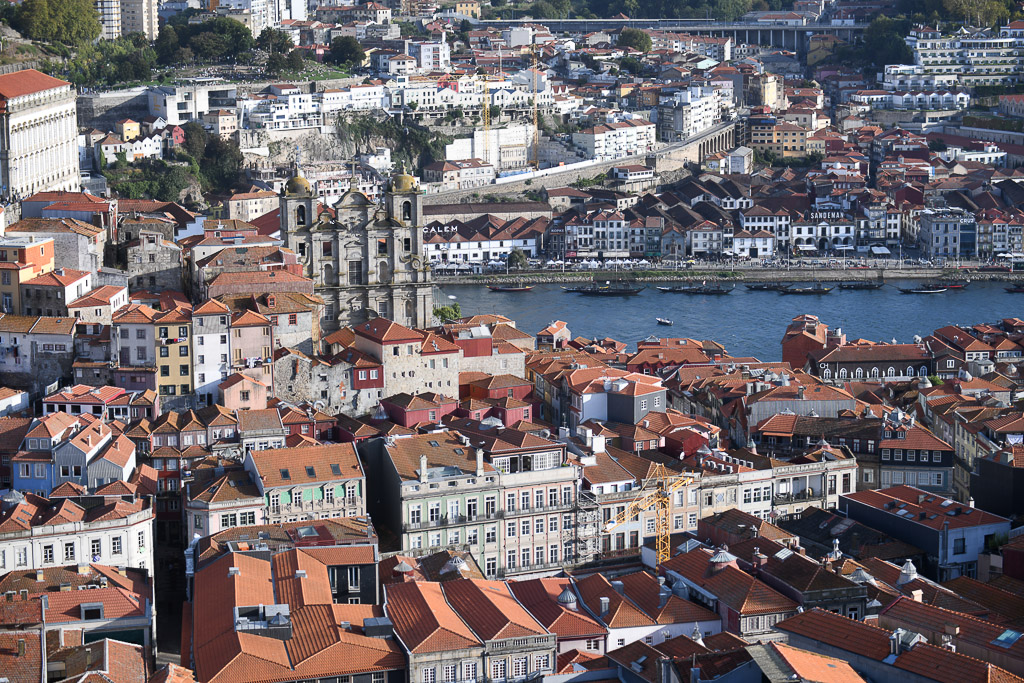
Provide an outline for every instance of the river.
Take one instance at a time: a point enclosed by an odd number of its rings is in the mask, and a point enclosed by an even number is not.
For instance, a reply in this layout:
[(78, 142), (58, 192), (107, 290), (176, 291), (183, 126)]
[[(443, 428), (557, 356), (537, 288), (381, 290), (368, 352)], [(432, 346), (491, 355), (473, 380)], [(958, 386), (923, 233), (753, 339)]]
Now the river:
[[(827, 295), (798, 296), (748, 290), (739, 282), (730, 295), (712, 296), (661, 293), (654, 285), (668, 286), (670, 282), (647, 283), (647, 288), (635, 297), (592, 297), (564, 292), (559, 284), (539, 284), (531, 292), (513, 293), (493, 292), (481, 285), (439, 285), (442, 295), (456, 297), (464, 315), (494, 313), (512, 318), (522, 330), (533, 335), (554, 320), (566, 321), (573, 336), (608, 337), (632, 344), (649, 335), (711, 339), (723, 344), (732, 356), (753, 356), (765, 361), (781, 358), (781, 339), (791, 318), (804, 313), (814, 314), (831, 327), (842, 327), (848, 339), (863, 338), (878, 341), (912, 342), (914, 335), (927, 335), (937, 328), (951, 323), (968, 325), (1011, 317), (1024, 317), (1024, 294), (1007, 294), (1004, 282), (972, 282), (967, 289), (927, 295), (905, 295), (891, 285), (873, 291), (844, 291), (837, 288)], [(656, 324), (657, 316), (674, 320), (672, 328)], [(916, 281), (898, 281), (899, 286), (908, 287)]]

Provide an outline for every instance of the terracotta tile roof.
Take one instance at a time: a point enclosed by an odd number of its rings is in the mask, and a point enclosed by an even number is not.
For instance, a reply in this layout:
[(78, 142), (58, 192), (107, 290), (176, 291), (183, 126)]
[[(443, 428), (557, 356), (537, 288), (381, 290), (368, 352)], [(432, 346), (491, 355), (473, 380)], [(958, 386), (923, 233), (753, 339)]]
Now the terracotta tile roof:
[(525, 609), (514, 597), (506, 584), (502, 582), (473, 579), (461, 579), (442, 584), (444, 594), (448, 602), (479, 638), (486, 641), (500, 639), (544, 635), (548, 632)]
[(48, 90), (70, 86), (68, 82), (55, 78), (33, 69), (25, 69), (0, 76), (0, 98), (11, 99)]
[(573, 591), (569, 578), (540, 578), (531, 580), (510, 582), (509, 586), (516, 598), (546, 629), (561, 639), (580, 638), (589, 636), (602, 637), (606, 634), (605, 628), (582, 610), (570, 609), (558, 601), (559, 595), (566, 589)]
[(659, 683), (661, 676), (659, 670), (659, 662), (662, 655), (655, 649), (641, 640), (637, 640), (627, 645), (608, 652), (606, 656), (609, 660), (617, 663), (624, 669), (630, 671), (631, 678), (638, 677), (650, 683)]
[(1014, 590), (1007, 590), (994, 583), (984, 583), (972, 578), (963, 576), (944, 583), (943, 587), (948, 588), (963, 597), (987, 608), (1009, 622), (1013, 622), (1018, 626), (1024, 625), (1024, 595), (1017, 586)]
[[(43, 668), (43, 655), (42, 640), (38, 631), (5, 631), (0, 631), (0, 671), (13, 682), (30, 681), (38, 681), (46, 678)], [(24, 655), (19, 657), (19, 647), (24, 644)]]
[(58, 287), (67, 287), (91, 275), (89, 272), (71, 269), (60, 269), (43, 274), (22, 283), (24, 285)]
[(864, 679), (859, 676), (847, 662), (837, 659), (799, 649), (786, 645), (774, 642), (766, 645), (788, 668), (796, 680), (820, 683), (863, 683)]
[[(652, 626), (656, 624), (654, 618), (645, 612), (635, 603), (624, 595), (620, 594), (612, 584), (603, 574), (595, 573), (576, 582), (577, 589), (588, 609), (594, 614), (598, 614), (601, 621), (610, 628), (619, 628)], [(607, 598), (609, 603), (608, 614), (601, 616), (601, 598)]]
[(893, 664), (896, 668), (936, 681), (949, 681), (950, 672), (956, 671), (956, 679), (958, 683), (1019, 683), (1024, 680), (999, 667), (950, 650), (923, 642), (916, 645), (908, 651), (901, 653)]
[(281, 486), (285, 487), (318, 482), (343, 481), (365, 476), (352, 442), (336, 444), (256, 451), (251, 454), (253, 462), (265, 488)]
[[(443, 467), (455, 467), (465, 474), (476, 473), (476, 459), (473, 447), (462, 442), (457, 431), (447, 431), (396, 438), (393, 443), (385, 446), (386, 452), (399, 476), (407, 481), (419, 479), (420, 455), (426, 455), (428, 469)], [(494, 466), (485, 459), (483, 463), (485, 472), (495, 472)]]
[(395, 627), (395, 631), (412, 653), (443, 652), (479, 647), (483, 645), (459, 615), (445, 599), (440, 583), (416, 581), (389, 585), (385, 589), (386, 596), (385, 609)]
[(653, 575), (644, 570), (616, 577), (616, 580), (623, 582), (625, 595), (659, 624), (678, 624), (708, 621), (720, 621), (720, 617), (706, 608), (693, 602), (672, 594), (669, 588), (665, 588), (667, 598), (662, 605), (661, 596), (661, 586)]
[(557, 658), (557, 664), (555, 673), (560, 674), (576, 673), (587, 670), (608, 668), (608, 662), (606, 657), (594, 653), (586, 652), (582, 652), (576, 649), (573, 649), (559, 654)]
[(943, 633), (948, 623), (959, 627), (958, 632), (954, 637), (954, 642), (980, 650), (990, 650), (998, 660), (1006, 658), (1017, 660), (1018, 664), (1024, 667), (1024, 638), (1006, 644), (998, 643), (997, 639), (1007, 630), (1005, 626), (954, 611), (916, 601), (905, 596), (898, 599), (879, 613), (879, 622), (884, 626), (894, 628), (899, 627), (921, 633)]
[(827, 644), (844, 651), (854, 653), (880, 662), (890, 654), (889, 634), (886, 630), (830, 612), (815, 608), (790, 617), (776, 624), (776, 628), (786, 633), (792, 633)]
[(382, 318), (377, 318), (369, 322), (353, 327), (356, 335), (365, 337), (382, 344), (408, 342), (417, 342), (423, 340), (424, 334), (418, 331), (407, 328), (395, 322)]
[(104, 228), (90, 224), (74, 218), (24, 218), (6, 228), (7, 233), (19, 233), (23, 232), (30, 233), (72, 233), (87, 237), (92, 238), (103, 232)]
[(754, 615), (795, 612), (797, 608), (797, 604), (741, 570), (734, 563), (725, 565), (715, 571), (710, 562), (713, 552), (705, 548), (698, 548), (688, 553), (677, 555), (663, 565), (664, 569), (675, 571), (692, 582), (715, 595), (724, 603), (742, 615)]
[[(866, 490), (844, 495), (843, 498), (895, 515), (901, 510), (904, 514), (898, 516), (913, 520), (918, 524), (937, 530), (943, 529), (946, 524), (952, 529), (974, 527), (1009, 522), (1005, 518), (977, 509), (973, 508), (911, 486), (901, 485), (879, 490)], [(885, 507), (896, 502), (896, 507)]]
[(209, 503), (233, 501), (260, 498), (259, 489), (251, 479), (249, 473), (243, 470), (237, 469), (217, 476), (206, 477), (197, 475), (196, 480), (190, 488), (190, 500)]
[(243, 432), (267, 430), (283, 430), (283, 425), (281, 422), (279, 411), (275, 409), (264, 409), (262, 410), (241, 410), (236, 412), (239, 431)]

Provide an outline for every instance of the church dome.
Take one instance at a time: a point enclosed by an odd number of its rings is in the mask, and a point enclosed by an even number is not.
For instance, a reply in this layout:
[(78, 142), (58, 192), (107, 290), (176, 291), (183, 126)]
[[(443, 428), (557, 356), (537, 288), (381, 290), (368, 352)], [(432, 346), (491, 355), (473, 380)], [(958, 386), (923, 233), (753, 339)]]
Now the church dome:
[(312, 194), (312, 189), (308, 180), (302, 175), (301, 171), (297, 170), (295, 175), (288, 180), (285, 186), (285, 194), (293, 196), (298, 195), (308, 195)]
[(417, 188), (417, 179), (413, 176), (407, 173), (406, 169), (403, 163), (399, 171), (392, 176), (391, 183), (391, 190), (394, 192), (415, 192)]

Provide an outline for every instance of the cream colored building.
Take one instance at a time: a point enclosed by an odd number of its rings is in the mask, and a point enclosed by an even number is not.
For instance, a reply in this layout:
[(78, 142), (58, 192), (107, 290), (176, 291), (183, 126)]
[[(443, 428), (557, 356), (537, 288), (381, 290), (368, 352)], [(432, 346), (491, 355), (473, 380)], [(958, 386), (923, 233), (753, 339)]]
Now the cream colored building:
[(0, 75), (0, 196), (22, 198), (41, 191), (78, 191), (80, 187), (78, 159), (76, 100), (75, 90), (70, 83), (51, 77), (33, 69)]
[(141, 32), (151, 41), (157, 38), (159, 26), (158, 21), (158, 0), (120, 0), (122, 33), (126, 35), (134, 32)]

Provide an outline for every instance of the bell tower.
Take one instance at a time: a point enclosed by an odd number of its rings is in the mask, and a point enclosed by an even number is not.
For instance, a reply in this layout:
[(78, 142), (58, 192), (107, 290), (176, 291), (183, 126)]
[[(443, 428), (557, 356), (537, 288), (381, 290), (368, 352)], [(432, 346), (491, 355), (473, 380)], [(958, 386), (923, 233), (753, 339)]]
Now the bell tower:
[(406, 226), (422, 226), (422, 196), (420, 192), (418, 180), (407, 172), (403, 163), (398, 173), (391, 177), (389, 186), (385, 194), (387, 218), (400, 222)]
[(308, 180), (302, 174), (299, 169), (286, 183), (279, 201), (281, 236), (285, 247), (295, 252), (303, 263), (308, 264), (310, 257), (311, 241), (310, 232), (317, 219), (316, 211), (317, 199)]

